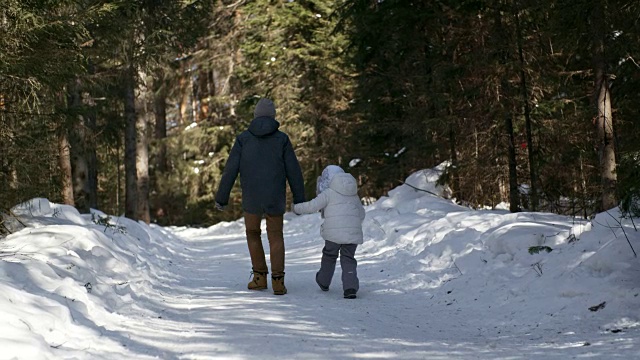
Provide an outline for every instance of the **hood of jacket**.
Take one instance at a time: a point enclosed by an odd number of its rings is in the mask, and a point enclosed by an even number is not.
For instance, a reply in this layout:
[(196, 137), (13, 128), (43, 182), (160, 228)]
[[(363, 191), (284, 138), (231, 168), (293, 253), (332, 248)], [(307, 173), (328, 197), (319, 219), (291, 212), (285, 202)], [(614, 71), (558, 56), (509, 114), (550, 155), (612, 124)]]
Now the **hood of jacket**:
[(334, 175), (340, 173), (344, 173), (344, 170), (340, 167), (336, 165), (328, 165), (323, 171), (320, 177), (318, 177), (317, 184), (317, 194), (319, 194), (328, 188), (331, 181)]
[(280, 125), (278, 121), (277, 121), (272, 117), (265, 116), (261, 116), (253, 119), (248, 128), (248, 131), (254, 135), (260, 137), (266, 136), (272, 134), (278, 130)]
[(353, 195), (357, 195), (357, 183), (355, 179), (351, 174), (347, 173), (336, 173), (333, 177), (330, 183), (329, 188), (343, 195), (351, 196)]

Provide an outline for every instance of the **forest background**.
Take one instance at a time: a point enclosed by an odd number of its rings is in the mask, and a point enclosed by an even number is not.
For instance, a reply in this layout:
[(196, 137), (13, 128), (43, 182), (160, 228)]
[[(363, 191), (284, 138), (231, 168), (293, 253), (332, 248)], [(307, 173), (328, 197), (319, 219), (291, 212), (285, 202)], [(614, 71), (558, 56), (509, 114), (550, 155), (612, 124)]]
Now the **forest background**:
[(640, 2), (633, 0), (225, 0), (58, 0), (0, 0), (0, 211), (7, 216), (12, 206), (35, 197), (76, 206), (83, 213), (91, 208), (163, 225), (205, 225), (241, 217), (239, 184), (235, 186), (227, 213), (214, 211), (213, 200), (233, 140), (251, 122), (254, 105), (261, 96), (275, 100), (282, 130), (289, 134), (304, 172), (308, 198), (314, 195), (316, 178), (326, 164), (339, 164), (358, 179), (362, 198), (379, 198), (417, 170), (447, 162), (448, 167), (441, 181), (448, 184), (456, 202), (475, 208), (508, 204), (510, 211), (546, 211), (587, 217), (620, 204), (625, 212), (637, 213), (640, 193), (640, 25)]

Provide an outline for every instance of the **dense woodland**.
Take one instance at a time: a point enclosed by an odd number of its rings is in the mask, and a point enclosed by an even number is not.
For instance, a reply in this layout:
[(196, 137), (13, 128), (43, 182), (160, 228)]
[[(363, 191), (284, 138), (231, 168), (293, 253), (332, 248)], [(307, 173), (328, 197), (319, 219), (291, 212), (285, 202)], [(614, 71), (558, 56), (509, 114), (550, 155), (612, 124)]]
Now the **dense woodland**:
[(0, 0), (0, 210), (7, 216), (12, 206), (36, 196), (76, 206), (83, 213), (92, 208), (153, 223), (204, 225), (236, 218), (241, 214), (239, 186), (232, 195), (230, 211), (222, 213), (214, 210), (213, 199), (232, 142), (251, 120), (253, 107), (261, 96), (273, 98), (282, 130), (289, 134), (303, 169), (309, 197), (314, 195), (316, 177), (327, 164), (339, 164), (357, 177), (363, 198), (379, 198), (413, 172), (449, 161), (442, 181), (452, 188), (451, 197), (461, 204), (477, 208), (507, 202), (511, 211), (550, 211), (584, 217), (620, 205), (633, 213), (640, 188), (640, 53), (640, 2), (634, 0), (241, 0)]

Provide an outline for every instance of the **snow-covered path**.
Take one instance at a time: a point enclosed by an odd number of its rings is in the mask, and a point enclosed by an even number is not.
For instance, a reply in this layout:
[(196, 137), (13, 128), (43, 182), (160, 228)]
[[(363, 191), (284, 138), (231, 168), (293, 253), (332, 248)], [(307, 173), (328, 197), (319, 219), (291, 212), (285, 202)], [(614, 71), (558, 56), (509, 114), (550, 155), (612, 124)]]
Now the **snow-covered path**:
[[(274, 296), (270, 290), (256, 292), (247, 290), (249, 258), (244, 236), (220, 236), (188, 234), (190, 243), (174, 268), (179, 281), (163, 292), (166, 306), (173, 309), (163, 318), (172, 322), (184, 321), (187, 316), (188, 343), (181, 348), (179, 358), (278, 358), (282, 356), (303, 359), (352, 358), (428, 358), (451, 357), (449, 351), (456, 351), (474, 358), (477, 348), (456, 342), (449, 350), (447, 336), (442, 336), (447, 318), (424, 312), (424, 303), (397, 293), (374, 295), (370, 289), (363, 289), (358, 300), (343, 300), (339, 276), (329, 292), (323, 293), (312, 280), (318, 263), (321, 242), (300, 240), (288, 230), (286, 236), (288, 241), (286, 282), (289, 292), (286, 296)], [(460, 332), (459, 326), (454, 325), (446, 332)], [(370, 281), (363, 275), (363, 288), (368, 287)], [(190, 309), (175, 309), (184, 306), (185, 300)], [(366, 265), (361, 265), (362, 272), (366, 273)]]

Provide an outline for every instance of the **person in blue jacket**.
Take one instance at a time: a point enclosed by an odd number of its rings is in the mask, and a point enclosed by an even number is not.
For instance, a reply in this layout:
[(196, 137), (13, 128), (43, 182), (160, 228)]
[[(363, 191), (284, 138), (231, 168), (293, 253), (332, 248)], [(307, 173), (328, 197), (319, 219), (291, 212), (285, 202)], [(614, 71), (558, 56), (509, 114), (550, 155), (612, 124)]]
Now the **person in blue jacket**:
[(240, 176), (242, 199), (247, 241), (252, 264), (253, 278), (248, 285), (248, 289), (255, 290), (267, 289), (267, 278), (268, 270), (261, 238), (260, 224), (263, 215), (266, 219), (266, 225), (269, 244), (272, 275), (272, 288), (275, 295), (283, 295), (288, 292), (284, 284), (285, 250), (283, 232), (283, 217), (286, 207), (286, 186), (287, 180), (293, 196), (294, 204), (305, 202), (304, 189), (304, 182), (301, 169), (288, 135), (279, 130), (279, 122), (275, 120), (276, 112), (275, 104), (269, 99), (261, 98), (255, 107), (254, 118), (247, 129), (237, 136), (228, 158), (215, 198), (216, 208), (223, 210), (228, 203), (231, 190), (239, 173)]

